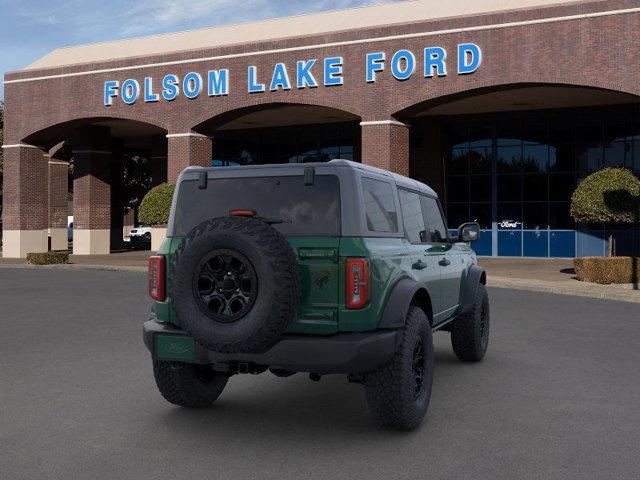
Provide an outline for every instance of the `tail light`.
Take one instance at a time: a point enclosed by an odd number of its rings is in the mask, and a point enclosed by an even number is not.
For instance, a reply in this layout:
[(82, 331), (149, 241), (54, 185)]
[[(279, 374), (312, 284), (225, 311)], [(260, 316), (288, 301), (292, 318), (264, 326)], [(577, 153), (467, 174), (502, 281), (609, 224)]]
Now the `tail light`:
[(237, 216), (254, 217), (258, 214), (255, 210), (245, 209), (237, 209), (229, 211), (229, 216)]
[(349, 309), (358, 309), (362, 308), (368, 304), (370, 298), (371, 286), (371, 281), (369, 260), (365, 258), (349, 258), (346, 263), (346, 307)]
[(158, 256), (151, 256), (148, 261), (148, 293), (151, 298), (156, 301), (165, 301), (165, 257), (160, 255)]

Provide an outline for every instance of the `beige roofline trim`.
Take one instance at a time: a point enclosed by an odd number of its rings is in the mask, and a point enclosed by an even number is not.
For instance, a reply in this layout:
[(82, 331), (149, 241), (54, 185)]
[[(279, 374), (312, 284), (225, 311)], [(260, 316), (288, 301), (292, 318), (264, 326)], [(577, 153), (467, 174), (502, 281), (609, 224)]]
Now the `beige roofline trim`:
[(192, 137), (209, 139), (213, 137), (211, 137), (201, 134), (193, 132), (189, 132), (187, 133), (180, 133), (168, 134), (167, 133), (166, 138), (173, 138), (188, 137)]
[(372, 37), (364, 39), (342, 41), (293, 47), (240, 53), (180, 60), (102, 69), (26, 78), (11, 80), (5, 80), (4, 84), (20, 83), (61, 78), (116, 72), (175, 65), (245, 57), (267, 55), (315, 49), (353, 45), (375, 42), (382, 42), (396, 40), (481, 31), (495, 29), (501, 29), (522, 26), (561, 22), (635, 13), (640, 12), (640, 7), (566, 16), (545, 18), (530, 20), (452, 29), (379, 37)]
[(51, 165), (60, 165), (69, 166), (69, 164), (68, 162), (52, 160), (51, 161), (50, 159), (48, 163)]
[(380, 120), (378, 121), (364, 121), (360, 122), (359, 126), (367, 126), (388, 125), (394, 125), (398, 126), (409, 127), (406, 124), (396, 120)]
[(32, 145), (20, 143), (21, 144), (16, 144), (2, 145), (1, 147), (2, 149), (19, 148), (23, 148), (40, 149), (40, 147)]

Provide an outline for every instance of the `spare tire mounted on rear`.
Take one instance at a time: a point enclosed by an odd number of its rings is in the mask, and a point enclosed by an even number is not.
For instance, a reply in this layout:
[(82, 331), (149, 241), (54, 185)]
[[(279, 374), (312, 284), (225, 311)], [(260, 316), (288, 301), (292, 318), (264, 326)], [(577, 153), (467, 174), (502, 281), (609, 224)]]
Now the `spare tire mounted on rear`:
[(295, 315), (299, 303), (300, 275), (294, 252), (285, 238), (275, 229), (259, 219), (246, 217), (222, 217), (203, 222), (190, 232), (174, 256), (169, 273), (169, 292), (177, 317), (189, 335), (206, 347), (218, 352), (262, 352), (274, 345), (289, 326)]

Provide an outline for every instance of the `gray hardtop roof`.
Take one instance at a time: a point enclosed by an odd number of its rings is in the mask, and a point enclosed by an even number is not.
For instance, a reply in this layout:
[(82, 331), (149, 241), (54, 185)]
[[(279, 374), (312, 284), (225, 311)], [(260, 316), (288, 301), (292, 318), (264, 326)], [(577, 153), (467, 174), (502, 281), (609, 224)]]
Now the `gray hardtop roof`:
[(313, 167), (321, 175), (324, 169), (327, 173), (335, 173), (335, 168), (345, 168), (358, 170), (364, 173), (369, 173), (386, 177), (393, 180), (397, 186), (417, 191), (437, 198), (436, 192), (428, 186), (418, 181), (389, 171), (352, 161), (340, 159), (336, 159), (328, 162), (292, 163), (278, 164), (214, 167), (202, 167), (194, 166), (188, 167), (184, 170), (183, 175), (191, 173), (206, 171), (209, 178), (223, 177), (227, 178), (231, 178), (235, 177), (234, 172), (238, 172), (238, 176), (247, 176), (247, 172), (262, 176), (266, 176), (270, 174), (277, 174), (279, 169), (281, 174), (303, 174), (305, 168)]

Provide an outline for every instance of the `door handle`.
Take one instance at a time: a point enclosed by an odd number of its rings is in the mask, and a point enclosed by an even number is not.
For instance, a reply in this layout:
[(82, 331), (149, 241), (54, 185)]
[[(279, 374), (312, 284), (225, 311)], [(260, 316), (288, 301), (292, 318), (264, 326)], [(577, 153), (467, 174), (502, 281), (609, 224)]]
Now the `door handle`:
[(412, 269), (416, 270), (420, 270), (424, 269), (428, 267), (427, 263), (426, 263), (421, 260), (419, 260), (412, 264)]
[(450, 260), (449, 260), (445, 257), (446, 258), (442, 258), (439, 262), (439, 265), (442, 266), (447, 266), (451, 264)]

